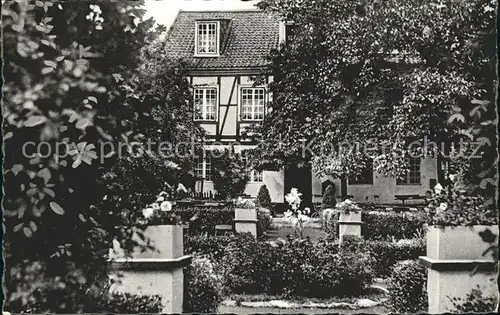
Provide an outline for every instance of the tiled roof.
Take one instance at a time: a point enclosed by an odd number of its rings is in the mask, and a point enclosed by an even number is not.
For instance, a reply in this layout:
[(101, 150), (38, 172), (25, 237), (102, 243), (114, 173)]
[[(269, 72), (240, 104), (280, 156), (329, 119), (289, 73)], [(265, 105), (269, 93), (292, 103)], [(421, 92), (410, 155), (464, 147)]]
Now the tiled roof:
[[(254, 10), (250, 11), (206, 11), (202, 12), (180, 11), (168, 34), (166, 51), (167, 57), (188, 61), (193, 69), (229, 69), (262, 67), (266, 66), (265, 56), (274, 48), (278, 48), (279, 36), (279, 19), (267, 12)], [(217, 57), (194, 57), (195, 43), (195, 21), (204, 19), (209, 20), (231, 20), (227, 36), (227, 41), (221, 43), (221, 55)]]

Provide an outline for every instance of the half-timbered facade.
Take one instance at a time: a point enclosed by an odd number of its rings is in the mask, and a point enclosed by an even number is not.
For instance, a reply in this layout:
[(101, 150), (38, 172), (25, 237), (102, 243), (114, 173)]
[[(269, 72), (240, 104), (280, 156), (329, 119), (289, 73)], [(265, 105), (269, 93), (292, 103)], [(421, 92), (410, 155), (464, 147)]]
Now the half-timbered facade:
[[(273, 48), (277, 48), (281, 39), (280, 24), (279, 19), (274, 15), (256, 10), (247, 10), (243, 11), (208, 11), (202, 12), (180, 11), (169, 32), (168, 37), (167, 53), (169, 57), (186, 60), (190, 66), (188, 79), (193, 89), (196, 113), (194, 119), (208, 132), (204, 147), (208, 150), (232, 144), (237, 153), (255, 147), (256, 143), (241, 136), (248, 126), (262, 122), (265, 118), (268, 109), (267, 105), (272, 97), (266, 85), (274, 79), (268, 76), (262, 84), (256, 84), (254, 80), (266, 67), (266, 57)], [(283, 202), (284, 194), (284, 173), (272, 171), (259, 172), (248, 168), (247, 173), (249, 180), (244, 193), (255, 197), (263, 183), (268, 187), (273, 202)], [(211, 166), (210, 155), (208, 154), (203, 158), (199, 158), (195, 165), (195, 175), (200, 179), (196, 184), (196, 190), (206, 192), (213, 191), (213, 184), (211, 180)]]

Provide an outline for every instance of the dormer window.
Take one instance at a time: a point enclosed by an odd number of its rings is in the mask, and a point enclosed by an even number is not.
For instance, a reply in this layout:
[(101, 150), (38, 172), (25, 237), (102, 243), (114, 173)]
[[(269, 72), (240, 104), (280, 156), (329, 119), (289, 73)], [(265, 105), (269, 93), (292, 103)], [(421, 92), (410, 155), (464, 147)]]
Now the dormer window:
[(196, 21), (195, 44), (195, 56), (218, 56), (220, 47), (220, 26), (219, 21)]

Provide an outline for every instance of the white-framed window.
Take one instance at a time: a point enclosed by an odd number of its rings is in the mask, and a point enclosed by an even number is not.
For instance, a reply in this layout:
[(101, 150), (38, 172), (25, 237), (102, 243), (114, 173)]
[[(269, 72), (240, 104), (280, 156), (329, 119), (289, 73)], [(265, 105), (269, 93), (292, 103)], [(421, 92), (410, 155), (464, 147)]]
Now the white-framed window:
[(215, 121), (217, 116), (216, 114), (217, 108), (217, 88), (194, 88), (194, 99), (195, 113), (194, 120), (203, 121)]
[(245, 173), (248, 178), (250, 182), (263, 182), (263, 172), (261, 171), (254, 170), (251, 166), (248, 161), (248, 158), (246, 154), (242, 153), (241, 158), (243, 162), (245, 165)]
[(420, 185), (421, 183), (421, 171), (420, 167), (421, 159), (419, 158), (410, 158), (409, 161), (409, 170), (404, 177), (400, 178), (397, 179), (397, 184), (400, 185)]
[(203, 156), (199, 156), (196, 158), (194, 172), (196, 177), (207, 181), (211, 181), (212, 179), (212, 168), (211, 157), (204, 152)]
[(241, 88), (241, 120), (264, 120), (265, 102), (265, 88)]
[(219, 55), (219, 38), (220, 40), (219, 31), (219, 21), (196, 21), (195, 44), (195, 55), (200, 56), (215, 56)]

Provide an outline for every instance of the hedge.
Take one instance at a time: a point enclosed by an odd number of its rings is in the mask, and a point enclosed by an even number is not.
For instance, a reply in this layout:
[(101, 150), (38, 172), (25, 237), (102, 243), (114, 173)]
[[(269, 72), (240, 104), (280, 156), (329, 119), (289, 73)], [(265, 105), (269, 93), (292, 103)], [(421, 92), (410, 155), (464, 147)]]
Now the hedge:
[(396, 242), (384, 241), (366, 241), (366, 250), (370, 256), (370, 261), (374, 276), (384, 278), (390, 275), (394, 265), (400, 261), (407, 260), (416, 260), (420, 256), (425, 256), (426, 252), (426, 245), (424, 239), (412, 239), (400, 240)]
[[(400, 213), (392, 212), (370, 211), (362, 211), (362, 219), (363, 223), (361, 232), (364, 239), (369, 240), (405, 239), (423, 236), (425, 232), (424, 224), (426, 223), (426, 219), (425, 214), (421, 213), (404, 212)], [(339, 217), (338, 211), (326, 210), (321, 215), (321, 223), (324, 230), (328, 233), (330, 237), (334, 239), (338, 238), (337, 222)]]
[(229, 292), (237, 293), (261, 294), (316, 297), (324, 297), (354, 295), (361, 294), (366, 286), (372, 282), (372, 276), (369, 263), (369, 256), (360, 252), (338, 253), (335, 245), (325, 243), (313, 244), (310, 240), (298, 239), (291, 239), (287, 242), (258, 242), (252, 237), (242, 236), (229, 244), (220, 264), (223, 273), (226, 288)]
[(426, 269), (414, 260), (406, 260), (398, 263), (394, 268), (391, 273), (388, 284), (389, 296), (388, 305), (391, 312), (400, 313), (424, 313), (428, 311), (428, 304), (426, 286), (426, 280), (427, 278)]

